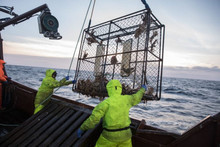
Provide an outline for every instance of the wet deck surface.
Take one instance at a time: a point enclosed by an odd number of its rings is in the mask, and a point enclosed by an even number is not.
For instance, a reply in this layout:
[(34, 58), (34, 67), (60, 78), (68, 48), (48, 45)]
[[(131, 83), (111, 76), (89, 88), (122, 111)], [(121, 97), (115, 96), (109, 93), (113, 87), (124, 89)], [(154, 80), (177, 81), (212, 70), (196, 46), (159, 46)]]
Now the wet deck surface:
[(87, 119), (91, 113), (91, 110), (87, 109), (83, 109), (75, 105), (64, 102), (58, 101), (53, 100), (48, 106), (38, 113), (32, 116), (19, 126), (3, 137), (0, 140), (1, 147), (6, 146), (64, 146), (94, 146), (95, 143), (101, 131), (101, 126), (100, 124), (95, 128), (84, 133), (80, 139), (78, 139), (76, 134), (77, 130), (83, 122), (83, 121)]

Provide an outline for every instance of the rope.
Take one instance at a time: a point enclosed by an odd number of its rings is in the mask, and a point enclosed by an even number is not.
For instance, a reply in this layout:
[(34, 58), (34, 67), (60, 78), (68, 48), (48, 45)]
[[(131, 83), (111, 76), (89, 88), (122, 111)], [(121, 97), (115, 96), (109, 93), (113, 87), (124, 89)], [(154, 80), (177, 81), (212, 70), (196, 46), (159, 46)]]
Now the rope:
[(58, 91), (61, 87), (59, 87), (53, 92), (45, 99), (36, 107), (34, 108), (36, 109), (50, 98), (51, 98), (52, 95)]
[(145, 0), (141, 0), (143, 4), (144, 4), (146, 9), (151, 11), (150, 7), (149, 6)]
[[(69, 76), (70, 70), (72, 66), (73, 61), (75, 54), (76, 51), (79, 43), (79, 41), (81, 37), (82, 32), (87, 18), (88, 14), (92, 1), (93, 0), (90, 0), (90, 2), (85, 16), (82, 27), (80, 33), (78, 37), (77, 44), (76, 44), (74, 52), (71, 60), (68, 72), (67, 76)], [(92, 15), (91, 13), (90, 22), (89, 24), (91, 24), (91, 19)], [(94, 8), (94, 5), (93, 6)]]
[(94, 0), (93, 7), (92, 9), (90, 18), (87, 31), (89, 31), (91, 23), (92, 17), (94, 12), (94, 8), (95, 6), (96, 0)]
[(91, 13), (90, 20), (91, 20), (94, 12), (94, 8), (95, 6), (96, 0), (94, 0), (93, 7)]

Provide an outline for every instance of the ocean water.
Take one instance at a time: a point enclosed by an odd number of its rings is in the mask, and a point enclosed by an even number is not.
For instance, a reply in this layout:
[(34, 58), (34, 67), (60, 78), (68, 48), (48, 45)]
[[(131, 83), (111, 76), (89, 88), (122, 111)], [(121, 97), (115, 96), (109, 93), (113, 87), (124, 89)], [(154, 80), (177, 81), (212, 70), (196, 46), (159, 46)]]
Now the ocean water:
[[(220, 81), (214, 81), (202, 80), (190, 79), (172, 78), (164, 77), (162, 85), (162, 96), (160, 101), (149, 101), (146, 103), (142, 102), (130, 109), (130, 117), (140, 120), (144, 119), (148, 125), (162, 129), (171, 132), (179, 134), (183, 133), (197, 124), (205, 118), (210, 115), (214, 115), (220, 111)], [(7, 75), (16, 81), (20, 83), (30, 87), (34, 89), (38, 89), (45, 75), (46, 68), (32, 67), (24, 66), (6, 65)], [(60, 88), (55, 94), (73, 100), (93, 106), (96, 106), (100, 102), (98, 99), (89, 97), (73, 92), (71, 85)], [(59, 80), (66, 76), (69, 70), (63, 69), (55, 69), (58, 74), (56, 79)], [(70, 79), (74, 79), (74, 71), (70, 71)]]

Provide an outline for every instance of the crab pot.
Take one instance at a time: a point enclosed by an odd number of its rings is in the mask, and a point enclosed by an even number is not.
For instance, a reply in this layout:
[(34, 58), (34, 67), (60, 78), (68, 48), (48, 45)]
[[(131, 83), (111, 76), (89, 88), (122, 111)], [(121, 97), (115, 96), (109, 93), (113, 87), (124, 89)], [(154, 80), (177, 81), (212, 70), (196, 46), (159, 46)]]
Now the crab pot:
[(88, 96), (95, 97), (104, 97), (108, 96), (106, 89), (106, 84), (113, 79), (117, 79), (121, 82), (123, 90), (122, 89), (122, 94), (132, 94), (138, 91), (143, 84), (148, 85), (148, 90), (144, 96), (144, 99), (149, 100), (159, 100), (161, 96), (163, 61), (164, 39), (165, 28), (152, 13), (146, 10), (142, 10), (134, 13), (111, 20), (91, 27), (89, 29), (85, 29), (82, 37), (76, 69), (75, 79), (78, 82), (73, 86), (73, 90)]

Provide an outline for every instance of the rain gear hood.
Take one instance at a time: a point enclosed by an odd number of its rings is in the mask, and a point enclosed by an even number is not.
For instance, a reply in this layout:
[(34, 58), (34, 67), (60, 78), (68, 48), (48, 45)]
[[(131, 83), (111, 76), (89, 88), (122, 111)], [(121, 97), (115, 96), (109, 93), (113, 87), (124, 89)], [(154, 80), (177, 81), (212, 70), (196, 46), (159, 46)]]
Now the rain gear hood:
[[(146, 89), (142, 88), (138, 91), (138, 92), (132, 95), (121, 95), (122, 91), (122, 87), (121, 83), (117, 80), (110, 80), (106, 86), (108, 92), (109, 98), (108, 98), (97, 105), (94, 109), (90, 117), (81, 125), (80, 129), (84, 131), (90, 129), (94, 128), (96, 124), (98, 124), (101, 118), (103, 118), (102, 126), (107, 129), (110, 130), (116, 130), (128, 127), (130, 126), (131, 121), (129, 117), (129, 111), (131, 107), (139, 103), (141, 100)], [(130, 129), (128, 129), (117, 131), (108, 131), (104, 129), (102, 133), (102, 137), (97, 141), (97, 145), (99, 142), (103, 142), (103, 137), (109, 141), (116, 143), (119, 143), (124, 142), (130, 139), (131, 139), (132, 134)]]
[(117, 80), (112, 80), (109, 82), (108, 83), (106, 86), (109, 97), (115, 95), (121, 95), (122, 91), (122, 87), (121, 83)]
[(56, 71), (52, 69), (48, 69), (47, 71), (46, 69), (46, 77), (49, 77), (47, 78), (52, 77), (53, 73), (56, 72)]
[(72, 81), (66, 81), (66, 79), (64, 78), (60, 81), (58, 81), (54, 78), (52, 76), (55, 71), (56, 73), (56, 71), (52, 69), (48, 69), (47, 71), (46, 69), (46, 75), (42, 82), (41, 86), (40, 86), (36, 95), (35, 101), (34, 103), (35, 107), (35, 111), (34, 114), (41, 110), (44, 106), (48, 104), (50, 100), (50, 97), (46, 102), (42, 103), (42, 102), (50, 96), (53, 92), (54, 88), (60, 87), (66, 85), (68, 85), (72, 83)]

